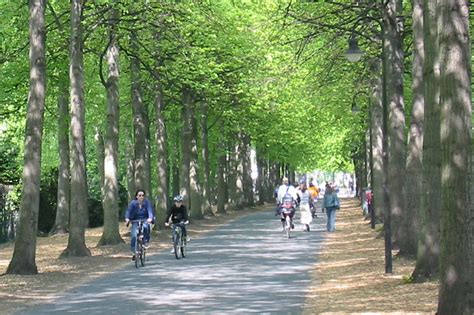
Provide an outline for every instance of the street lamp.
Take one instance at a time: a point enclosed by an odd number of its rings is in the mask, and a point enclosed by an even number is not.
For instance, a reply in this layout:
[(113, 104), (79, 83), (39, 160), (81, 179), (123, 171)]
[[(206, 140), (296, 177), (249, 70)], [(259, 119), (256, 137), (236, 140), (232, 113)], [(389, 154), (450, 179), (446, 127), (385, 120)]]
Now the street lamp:
[[(384, 215), (384, 227), (385, 249), (385, 269), (386, 273), (392, 273), (392, 258), (391, 221), (389, 189), (388, 162), (388, 115), (387, 92), (386, 64), (384, 42), (382, 45), (382, 98), (382, 126), (383, 176), (383, 187)], [(354, 34), (352, 34), (349, 40), (349, 48), (345, 54), (347, 59), (351, 62), (355, 62), (359, 61), (363, 53), (359, 48)], [(382, 35), (383, 33), (384, 25), (380, 24), (382, 28)], [(383, 43), (385, 40), (383, 37)]]
[(364, 53), (364, 52), (359, 48), (357, 40), (354, 34), (352, 34), (348, 41), (350, 47), (346, 50), (345, 55), (347, 59), (351, 62), (356, 62), (360, 60)]

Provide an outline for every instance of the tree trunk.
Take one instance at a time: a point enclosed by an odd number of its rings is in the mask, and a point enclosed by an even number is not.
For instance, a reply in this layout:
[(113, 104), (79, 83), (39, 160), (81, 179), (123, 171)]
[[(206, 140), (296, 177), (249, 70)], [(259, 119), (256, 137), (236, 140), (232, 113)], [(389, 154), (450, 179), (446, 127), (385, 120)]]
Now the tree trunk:
[[(59, 155), (58, 178), (57, 200), (56, 215), (55, 222), (48, 235), (61, 234), (68, 233), (69, 221), (70, 187), (70, 165), (69, 142), (69, 129), (70, 119), (68, 101), (69, 85), (68, 68), (62, 67), (58, 75), (59, 80), (58, 85), (58, 113), (57, 126), (58, 148)], [(55, 24), (65, 41), (67, 41), (67, 35), (64, 27), (58, 16), (50, 4), (46, 2), (54, 18)], [(59, 58), (61, 64), (67, 62), (67, 55), (61, 54)]]
[(424, 40), (425, 44), (424, 51), (425, 58), (424, 63), (424, 86), (425, 108), (422, 175), (423, 181), (422, 185), (423, 189), (420, 216), (421, 226), (417, 254), (417, 261), (412, 276), (416, 281), (420, 282), (432, 277), (436, 277), (438, 272), (439, 262), (439, 216), (441, 208), (441, 157), (439, 153), (440, 143), (440, 114), (439, 91), (439, 53), (438, 49), (439, 45), (435, 13), (436, 9), (436, 0), (424, 0), (424, 16), (423, 20), (424, 28)]
[(266, 197), (266, 191), (268, 190), (266, 185), (268, 184), (268, 174), (265, 161), (262, 156), (261, 150), (257, 149), (256, 153), (257, 169), (256, 188), (256, 192), (258, 196), (257, 205), (262, 205), (265, 203)]
[[(132, 103), (133, 112), (134, 140), (134, 168), (135, 190), (143, 189), (150, 198), (153, 196), (151, 191), (150, 172), (149, 133), (149, 125), (147, 108), (143, 101), (143, 99), (140, 76), (140, 64), (137, 57), (132, 57), (130, 63)], [(131, 50), (136, 53), (139, 51), (135, 32), (131, 32)]]
[(441, 74), (440, 91), (441, 118), (442, 194), (441, 223), (440, 279), (438, 307), (438, 315), (453, 314), (474, 314), (473, 295), (473, 272), (470, 268), (473, 257), (473, 251), (471, 235), (472, 221), (470, 205), (470, 183), (469, 178), (472, 134), (471, 73), (471, 48), (469, 20), (469, 2), (460, 0), (447, 0), (438, 2), (439, 14), (438, 20)]
[(244, 150), (246, 151), (242, 152), (244, 171), (243, 175), (244, 183), (244, 189), (245, 203), (251, 207), (255, 206), (254, 186), (252, 176), (252, 154), (251, 139), (249, 134), (245, 133), (242, 140)]
[(104, 194), (104, 181), (105, 183), (104, 167), (105, 153), (104, 138), (102, 133), (99, 127), (96, 127), (96, 132), (95, 136), (96, 144), (96, 150), (97, 166), (99, 178), (100, 184), (99, 182), (100, 190), (100, 197), (103, 202)]
[(208, 121), (208, 105), (204, 100), (201, 104), (201, 118), (200, 122), (201, 126), (201, 143), (202, 147), (201, 151), (203, 164), (204, 168), (202, 182), (203, 215), (208, 216), (213, 215), (212, 208), (210, 182), (210, 168), (208, 132), (207, 119)]
[(189, 169), (190, 193), (190, 217), (194, 219), (203, 219), (203, 205), (201, 193), (201, 185), (198, 170), (198, 146), (197, 139), (198, 135), (197, 128), (197, 123), (195, 115), (195, 103), (193, 99), (189, 106), (189, 113), (190, 131), (190, 165)]
[(57, 202), (56, 216), (55, 223), (49, 234), (64, 234), (68, 232), (69, 224), (70, 187), (70, 164), (69, 141), (69, 128), (68, 126), (70, 122), (68, 100), (69, 82), (68, 78), (63, 78), (59, 84), (58, 115), (58, 144), (59, 156), (58, 179)]
[(243, 156), (241, 152), (245, 152), (243, 141), (243, 134), (240, 132), (237, 138), (238, 143), (234, 145), (233, 149), (234, 159), (236, 167), (235, 169), (236, 171), (235, 175), (236, 183), (235, 197), (236, 203), (236, 210), (242, 210), (243, 207), (246, 206), (244, 192), (244, 161)]
[(410, 188), (406, 190), (406, 206), (407, 210), (402, 218), (403, 229), (407, 234), (405, 238), (405, 245), (404, 249), (406, 254), (412, 256), (416, 256), (419, 233), (421, 229), (419, 217), (421, 210), (422, 180), (423, 132), (424, 111), (423, 76), (424, 49), (423, 30), (423, 0), (413, 0), (413, 51), (412, 74), (412, 106), (408, 144), (408, 154), (406, 164), (407, 173), (405, 186)]
[(227, 188), (227, 181), (226, 174), (229, 174), (226, 171), (227, 161), (227, 157), (225, 143), (224, 127), (222, 122), (220, 122), (220, 129), (218, 147), (218, 158), (217, 173), (217, 208), (216, 213), (225, 213), (227, 205), (227, 195), (228, 197)]
[[(120, 236), (119, 225), (119, 201), (118, 161), (119, 139), (119, 119), (120, 115), (119, 78), (119, 48), (116, 36), (115, 24), (110, 31), (110, 42), (106, 54), (108, 69), (108, 78), (106, 83), (107, 103), (107, 122), (105, 142), (104, 171), (103, 201), (104, 215), (104, 223), (103, 234), (97, 245), (112, 245), (124, 242)], [(114, 8), (111, 13), (112, 21), (118, 21), (118, 11)]]
[(14, 252), (7, 269), (7, 274), (20, 274), (25, 275), (38, 273), (35, 259), (36, 247), (36, 236), (38, 221), (40, 186), (41, 156), (46, 80), (45, 47), (45, 0), (29, 0), (29, 35), (30, 49), (29, 53), (30, 69), (30, 82), (25, 137), (22, 197), (20, 207), (20, 214), (18, 230), (15, 240)]
[(61, 255), (62, 257), (81, 256), (89, 256), (90, 252), (85, 243), (85, 230), (87, 226), (88, 218), (88, 197), (86, 171), (85, 130), (84, 78), (83, 43), (83, 36), (81, 23), (83, 7), (83, 1), (79, 0), (71, 0), (71, 35), (70, 58), (70, 77), (71, 89), (70, 93), (71, 109), (71, 188), (70, 223), (70, 230), (67, 247)]
[(232, 211), (237, 210), (238, 206), (238, 199), (239, 197), (237, 183), (237, 163), (235, 149), (235, 145), (231, 140), (228, 144), (228, 152), (227, 159), (228, 163), (227, 168), (227, 176), (228, 198), (228, 209)]
[(181, 147), (182, 156), (181, 161), (180, 176), (179, 178), (181, 194), (184, 196), (183, 204), (190, 210), (190, 172), (191, 154), (192, 156), (191, 147), (191, 115), (190, 108), (192, 100), (191, 99), (191, 91), (189, 87), (185, 86), (182, 91), (182, 118)]
[(384, 215), (384, 209), (387, 207), (384, 205), (383, 192), (383, 137), (382, 116), (383, 112), (382, 103), (382, 79), (380, 75), (380, 63), (374, 65), (376, 70), (374, 74), (373, 84), (373, 88), (371, 96), (371, 109), (372, 113), (371, 117), (372, 131), (372, 190), (373, 194), (372, 203), (372, 208), (375, 214), (376, 219), (381, 221)]
[(406, 253), (406, 241), (405, 236), (408, 234), (403, 229), (403, 216), (406, 215), (405, 210), (405, 180), (406, 176), (405, 137), (405, 119), (403, 93), (403, 66), (404, 58), (401, 35), (403, 31), (403, 24), (400, 20), (401, 10), (401, 0), (387, 0), (387, 36), (386, 41), (387, 45), (386, 56), (389, 57), (387, 70), (387, 95), (389, 114), (389, 126), (388, 130), (389, 148), (389, 179), (390, 203), (390, 207), (392, 222), (392, 231), (393, 241), (400, 247), (400, 254)]
[(155, 98), (155, 115), (156, 133), (155, 137), (156, 139), (157, 176), (156, 181), (157, 185), (156, 200), (156, 215), (162, 223), (165, 218), (168, 206), (168, 170), (167, 155), (168, 157), (166, 141), (167, 143), (167, 137), (165, 119), (162, 112), (164, 108), (163, 93), (161, 83), (157, 82), (155, 86), (156, 93)]
[(134, 176), (135, 172), (134, 153), (134, 148), (132, 143), (133, 141), (130, 129), (127, 133), (127, 136), (125, 141), (126, 145), (125, 150), (126, 160), (127, 188), (127, 192), (128, 200), (133, 200), (135, 197), (135, 190), (136, 192)]

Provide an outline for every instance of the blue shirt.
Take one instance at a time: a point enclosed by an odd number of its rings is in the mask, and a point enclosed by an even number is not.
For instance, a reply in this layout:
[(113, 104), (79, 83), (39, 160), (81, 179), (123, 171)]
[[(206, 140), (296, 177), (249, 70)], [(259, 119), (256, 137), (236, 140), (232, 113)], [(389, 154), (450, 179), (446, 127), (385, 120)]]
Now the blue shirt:
[(131, 201), (127, 209), (125, 214), (125, 218), (131, 220), (138, 220), (153, 219), (153, 210), (150, 202), (146, 199), (143, 202), (143, 203), (141, 207), (137, 199)]

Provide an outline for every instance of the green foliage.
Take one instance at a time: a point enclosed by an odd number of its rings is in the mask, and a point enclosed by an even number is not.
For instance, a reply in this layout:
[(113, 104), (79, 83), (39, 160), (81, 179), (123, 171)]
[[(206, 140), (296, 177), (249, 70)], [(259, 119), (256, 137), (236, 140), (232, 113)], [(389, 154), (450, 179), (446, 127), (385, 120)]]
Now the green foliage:
[(18, 146), (13, 144), (8, 137), (2, 137), (0, 134), (0, 183), (7, 184), (15, 184), (19, 182), (21, 178), (21, 169), (19, 156), (20, 150)]
[[(175, 1), (87, 1), (83, 22), (85, 39), (84, 49), (87, 169), (89, 193), (90, 226), (102, 225), (102, 210), (94, 135), (97, 129), (105, 131), (106, 115), (106, 95), (99, 74), (107, 74), (107, 64), (103, 57), (109, 38), (111, 22), (117, 22), (115, 28), (120, 48), (120, 121), (119, 168), (122, 197), (126, 171), (125, 151), (133, 144), (130, 58), (139, 58), (144, 102), (147, 106), (153, 135), (154, 123), (154, 106), (157, 79), (163, 91), (165, 105), (163, 112), (167, 124), (169, 161), (173, 164), (180, 154), (176, 139), (180, 133), (181, 91), (184, 84), (191, 88), (196, 103), (204, 101), (209, 105), (208, 122), (211, 167), (215, 168), (218, 144), (222, 141), (220, 123), (224, 124), (224, 134), (229, 141), (233, 140), (237, 131), (243, 131), (251, 136), (253, 146), (273, 161), (289, 164), (291, 168), (304, 172), (316, 169), (329, 171), (352, 170), (352, 158), (361, 151), (366, 123), (364, 114), (354, 116), (350, 110), (353, 95), (361, 88), (360, 78), (365, 76), (363, 65), (348, 64), (341, 55), (347, 39), (334, 31), (325, 33), (297, 20), (297, 15), (288, 16), (288, 10), (306, 17), (316, 14), (329, 13), (329, 5), (278, 0), (260, 1), (234, 0), (186, 2)], [(28, 5), (5, 1), (0, 3), (0, 39), (0, 77), (0, 116), (6, 129), (0, 145), (0, 181), (14, 183), (20, 180), (24, 125), (28, 91)], [(53, 171), (58, 165), (57, 106), (61, 86), (68, 85), (69, 9), (68, 1), (50, 1), (46, 14), (47, 24), (47, 71), (48, 83), (42, 147), (42, 185), (43, 203), (41, 215), (42, 229), (47, 229), (53, 220), (56, 175)], [(121, 15), (117, 21), (110, 20), (110, 6), (117, 8)], [(138, 48), (131, 47), (130, 40), (132, 32), (137, 36)], [(126, 205), (126, 198), (121, 203), (121, 211)]]
[(410, 275), (404, 275), (402, 278), (402, 283), (405, 284), (411, 284), (415, 283), (415, 279)]

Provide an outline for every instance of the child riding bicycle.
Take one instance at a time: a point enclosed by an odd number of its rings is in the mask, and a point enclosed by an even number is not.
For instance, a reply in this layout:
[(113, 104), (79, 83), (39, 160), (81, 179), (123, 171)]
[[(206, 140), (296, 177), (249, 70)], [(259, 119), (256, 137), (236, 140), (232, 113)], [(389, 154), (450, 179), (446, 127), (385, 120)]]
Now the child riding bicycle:
[[(171, 224), (180, 224), (183, 232), (183, 236), (187, 238), (188, 242), (186, 226), (189, 222), (187, 208), (182, 204), (183, 200), (183, 196), (178, 195), (173, 198), (174, 203), (168, 211), (165, 220), (165, 225), (168, 226)], [(173, 234), (176, 232), (173, 228)]]

